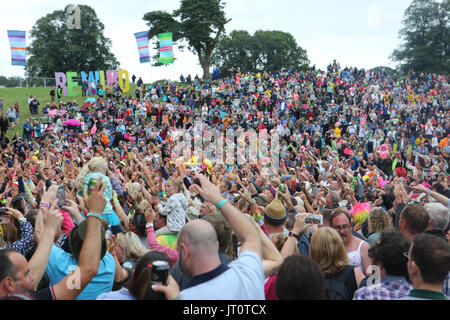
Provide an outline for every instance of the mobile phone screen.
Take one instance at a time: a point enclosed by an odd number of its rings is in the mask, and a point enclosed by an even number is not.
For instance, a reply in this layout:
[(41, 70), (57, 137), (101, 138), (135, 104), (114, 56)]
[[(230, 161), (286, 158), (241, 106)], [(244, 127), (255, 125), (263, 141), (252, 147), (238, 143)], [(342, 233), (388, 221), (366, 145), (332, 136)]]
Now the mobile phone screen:
[(65, 204), (66, 200), (65, 193), (65, 189), (63, 185), (60, 185), (58, 189), (57, 194), (58, 204), (57, 202), (58, 207), (63, 207)]

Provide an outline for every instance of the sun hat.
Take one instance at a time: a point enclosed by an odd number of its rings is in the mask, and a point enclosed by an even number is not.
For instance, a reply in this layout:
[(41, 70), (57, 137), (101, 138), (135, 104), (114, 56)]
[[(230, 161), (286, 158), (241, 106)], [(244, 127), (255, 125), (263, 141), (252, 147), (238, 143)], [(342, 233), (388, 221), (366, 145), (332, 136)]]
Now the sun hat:
[(275, 198), (265, 209), (264, 218), (273, 223), (281, 223), (287, 220), (288, 215), (286, 211), (286, 209), (282, 203), (278, 198)]

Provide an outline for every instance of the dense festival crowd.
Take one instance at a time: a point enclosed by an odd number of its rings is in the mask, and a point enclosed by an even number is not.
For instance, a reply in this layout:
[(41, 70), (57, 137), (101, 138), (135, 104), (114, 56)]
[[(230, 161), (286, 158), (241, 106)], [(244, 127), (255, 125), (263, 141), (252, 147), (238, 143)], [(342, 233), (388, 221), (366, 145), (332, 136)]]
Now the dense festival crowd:
[[(402, 77), (390, 75), (383, 69), (372, 71), (341, 67), (334, 61), (325, 71), (283, 70), (279, 72), (250, 74), (234, 71), (232, 77), (207, 82), (189, 77), (179, 82), (161, 81), (150, 86), (140, 82), (133, 95), (123, 93), (118, 84), (104, 88), (86, 85), (87, 101), (54, 101), (54, 87), (50, 102), (42, 106), (42, 117), (25, 121), (22, 137), (17, 132), (10, 141), (5, 133), (19, 119), (14, 106), (1, 115), (0, 212), (0, 296), (4, 299), (62, 299), (105, 300), (180, 299), (251, 300), (298, 299), (317, 300), (448, 299), (450, 262), (449, 235), (449, 201), (450, 105), (448, 76), (412, 72)], [(272, 144), (269, 151), (278, 150), (276, 171), (267, 156), (248, 159), (251, 136), (232, 137), (239, 130), (256, 133)], [(212, 129), (219, 131), (225, 151), (232, 152), (234, 161), (204, 151), (217, 141), (205, 133)], [(32, 115), (39, 115), (39, 100), (30, 96), (29, 106)], [(196, 148), (186, 136), (203, 138), (201, 148)], [(183, 149), (179, 133), (184, 130)], [(244, 146), (244, 154), (235, 152)], [(275, 147), (274, 132), (279, 138)], [(249, 161), (236, 161), (240, 156)]]

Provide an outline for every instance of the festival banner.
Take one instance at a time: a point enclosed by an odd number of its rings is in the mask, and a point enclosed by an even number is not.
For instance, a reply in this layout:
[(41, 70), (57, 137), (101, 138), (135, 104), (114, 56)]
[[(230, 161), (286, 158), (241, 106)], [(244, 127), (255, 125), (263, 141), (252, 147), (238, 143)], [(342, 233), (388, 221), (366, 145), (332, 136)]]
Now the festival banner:
[(149, 44), (148, 33), (146, 31), (135, 33), (134, 34), (136, 40), (139, 52), (140, 58), (140, 63), (150, 62), (150, 60), (149, 47), (148, 42)]
[(158, 35), (158, 36), (160, 43), (160, 53), (159, 62), (163, 64), (169, 64), (173, 63), (174, 60), (173, 55), (173, 46), (172, 33), (168, 32), (170, 33), (162, 33)]
[(26, 31), (8, 30), (7, 32), (10, 44), (12, 60), (12, 65), (26, 66)]

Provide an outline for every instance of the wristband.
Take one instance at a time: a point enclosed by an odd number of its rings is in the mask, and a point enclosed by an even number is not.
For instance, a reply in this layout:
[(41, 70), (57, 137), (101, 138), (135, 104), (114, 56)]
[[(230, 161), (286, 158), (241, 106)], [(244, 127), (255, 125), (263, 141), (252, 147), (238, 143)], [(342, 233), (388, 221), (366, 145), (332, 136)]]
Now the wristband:
[(146, 223), (145, 228), (147, 229), (151, 227), (154, 227), (153, 222), (148, 222), (150, 223)]
[(50, 208), (50, 205), (49, 204), (45, 202), (41, 202), (40, 205), (40, 207), (44, 206), (48, 208)]
[(102, 220), (101, 215), (98, 214), (93, 212), (90, 212), (85, 216), (90, 217), (95, 217), (101, 220)]
[(224, 204), (228, 202), (226, 199), (224, 199), (220, 201), (216, 206), (219, 211), (220, 209)]
[(19, 223), (25, 222), (28, 220), (24, 217), (22, 218), (17, 219), (19, 220)]

